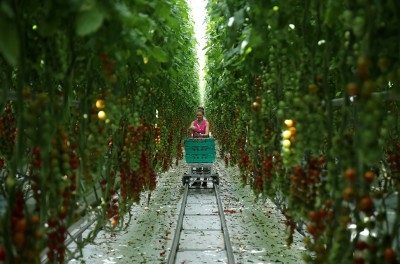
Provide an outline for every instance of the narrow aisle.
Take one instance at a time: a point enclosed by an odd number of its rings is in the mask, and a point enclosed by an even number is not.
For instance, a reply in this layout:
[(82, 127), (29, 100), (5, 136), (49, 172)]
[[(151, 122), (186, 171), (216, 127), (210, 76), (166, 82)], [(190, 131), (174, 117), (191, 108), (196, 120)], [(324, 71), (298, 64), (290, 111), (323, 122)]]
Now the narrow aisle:
[(238, 170), (234, 168), (226, 168), (223, 164), (222, 160), (218, 160), (216, 167), (220, 174), (220, 187), (222, 203), (224, 204), (226, 219), (232, 246), (237, 264), (246, 263), (305, 263), (302, 258), (302, 254), (306, 253), (302, 235), (295, 231), (292, 245), (289, 248), (286, 244), (286, 240), (288, 233), (284, 222), (285, 218), (275, 205), (269, 200), (263, 202), (261, 199), (255, 203), (256, 197), (249, 186), (242, 187), (240, 175)]
[(184, 214), (182, 229), (180, 237), (178, 251), (176, 255), (175, 263), (213, 263), (218, 262), (222, 263), (227, 261), (227, 253), (225, 249), (224, 234), (221, 225), (221, 220), (218, 211), (219, 211), (215, 194), (215, 190), (211, 188), (212, 183), (209, 183), (209, 188), (190, 188)]
[[(152, 194), (151, 202), (147, 206), (147, 193), (142, 194), (141, 204), (132, 207), (132, 221), (125, 231), (109, 233), (100, 232), (94, 243), (87, 246), (83, 249), (83, 258), (79, 260), (72, 260), (68, 263), (85, 263), (89, 264), (108, 263), (166, 263), (176, 227), (183, 191), (181, 180), (183, 173), (188, 169), (184, 161), (180, 161), (180, 165), (160, 175), (157, 188)], [(255, 198), (250, 188), (241, 188), (237, 169), (231, 168), (225, 169), (221, 159), (214, 164), (220, 175), (220, 193), (233, 249), (236, 263), (303, 263), (302, 255), (305, 251), (300, 235), (296, 234), (293, 245), (288, 249), (285, 241), (286, 235), (283, 215), (268, 201), (265, 206), (262, 202), (253, 203)], [(221, 259), (216, 259), (216, 263), (221, 263)], [(207, 211), (211, 208), (203, 208)]]
[(181, 180), (181, 176), (187, 167), (181, 160), (179, 166), (173, 168), (159, 176), (156, 190), (152, 193), (150, 204), (147, 204), (147, 193), (143, 193), (141, 196), (140, 204), (132, 206), (131, 211), (132, 215), (132, 219), (130, 224), (125, 231), (113, 232), (100, 232), (94, 243), (86, 246), (83, 250), (83, 258), (76, 260), (72, 260), (68, 263), (76, 263), (95, 264), (104, 263), (108, 264), (119, 263), (123, 264), (142, 263), (165, 263), (168, 256), (168, 249), (172, 243), (173, 233), (175, 229), (178, 211), (177, 206), (180, 202), (183, 191)]

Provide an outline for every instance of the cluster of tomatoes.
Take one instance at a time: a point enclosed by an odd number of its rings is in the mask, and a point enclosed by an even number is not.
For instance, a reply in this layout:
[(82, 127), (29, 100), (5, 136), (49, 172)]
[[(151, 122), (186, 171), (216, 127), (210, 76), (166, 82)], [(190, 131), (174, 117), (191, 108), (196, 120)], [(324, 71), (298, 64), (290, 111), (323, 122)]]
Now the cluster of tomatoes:
[(179, 142), (177, 145), (177, 150), (176, 161), (175, 165), (178, 166), (179, 162), (179, 159), (180, 161), (183, 157), (183, 153), (182, 142)]
[(119, 172), (120, 174), (120, 180), (121, 186), (120, 191), (121, 199), (122, 197), (121, 203), (124, 204), (128, 203), (130, 200), (134, 202), (139, 202), (139, 193), (141, 189), (142, 185), (138, 178), (138, 174), (136, 170), (133, 170), (132, 166), (131, 168), (128, 162), (124, 162), (120, 164)]
[(272, 154), (267, 154), (265, 158), (264, 156), (266, 155), (262, 155), (261, 160), (261, 174), (264, 176), (265, 188), (271, 189), (272, 187), (271, 182), (272, 184), (272, 180), (273, 172), (272, 174), (273, 169), (274, 161), (273, 163), (273, 158)]
[(242, 179), (243, 183), (247, 183), (247, 178), (250, 165), (250, 159), (249, 161), (250, 156), (249, 153), (242, 148), (240, 148), (239, 151), (239, 158), (237, 163), (242, 175)]
[[(220, 149), (220, 157), (223, 159), (225, 159), (225, 151), (229, 150), (230, 149), (231, 141), (230, 133), (226, 130), (223, 133), (223, 137), (222, 135), (219, 139)], [(229, 160), (229, 157), (228, 158)]]
[(376, 258), (378, 258), (384, 261), (384, 263), (389, 264), (394, 264), (398, 263), (397, 259), (396, 259), (398, 254), (393, 247), (388, 247), (384, 248), (382, 252), (377, 253), (377, 245), (372, 242), (373, 243), (366, 241), (362, 240), (358, 240), (355, 247), (354, 258), (354, 263), (359, 264), (372, 263), (374, 262), (370, 260)]
[(154, 170), (149, 161), (148, 155), (146, 151), (147, 150), (142, 150), (140, 158), (139, 177), (139, 182), (144, 184), (144, 186), (151, 191), (155, 189), (157, 181), (156, 180), (156, 174)]
[(47, 223), (49, 229), (47, 234), (48, 238), (48, 245), (47, 256), (50, 263), (55, 263), (53, 262), (61, 263), (65, 263), (65, 256), (66, 250), (65, 241), (67, 234), (67, 227), (62, 222), (57, 219), (49, 219)]
[(263, 150), (259, 149), (260, 157), (259, 168), (258, 166), (254, 171), (255, 177), (253, 185), (254, 190), (258, 193), (268, 192), (272, 188), (273, 172), (273, 167), (274, 165), (273, 158), (272, 154), (269, 154), (265, 155)]
[(172, 154), (173, 148), (174, 136), (175, 135), (172, 134), (168, 135), (167, 142), (168, 144), (165, 145), (162, 150), (162, 158), (161, 156), (162, 162), (162, 168), (161, 168), (163, 172), (167, 171), (171, 166), (172, 168), (173, 162)]
[[(105, 196), (106, 212), (108, 220), (109, 219), (112, 226), (116, 226), (118, 224), (119, 220), (120, 211), (119, 210), (119, 200), (117, 196), (116, 197), (117, 192), (115, 188), (115, 172), (111, 171), (109, 175), (110, 176), (105, 179), (101, 180), (101, 188), (102, 192)], [(106, 189), (109, 188), (109, 190)]]
[(391, 176), (394, 177), (398, 176), (397, 180), (400, 180), (400, 178), (398, 172), (400, 172), (400, 144), (395, 144), (394, 148), (388, 149), (386, 152), (387, 156), (386, 161), (391, 172)]
[(330, 226), (332, 221), (334, 218), (333, 201), (329, 199), (327, 199), (324, 203), (323, 207), (318, 210), (310, 210), (308, 213), (308, 220), (310, 221), (307, 227), (308, 232), (310, 233), (315, 240), (317, 240), (324, 231), (326, 227), (326, 226)]
[[(77, 195), (77, 170), (80, 165), (80, 163), (77, 152), (77, 144), (73, 143), (67, 133), (61, 129), (58, 130), (57, 140), (52, 141), (52, 149), (50, 152), (50, 164), (52, 164), (51, 170), (48, 179), (48, 183), (52, 182), (54, 186), (58, 186), (58, 190), (62, 192), (62, 197), (60, 197), (55, 194), (54, 201), (58, 200), (56, 204), (51, 205), (53, 213), (50, 216), (48, 223), (48, 248), (47, 255), (49, 260), (52, 261), (56, 260), (60, 263), (63, 263), (65, 256), (65, 249), (66, 251), (65, 241), (69, 224), (74, 218), (73, 212), (77, 209), (76, 205)], [(58, 174), (59, 178), (53, 176), (57, 176)]]
[(294, 205), (306, 208), (313, 208), (317, 198), (318, 192), (318, 186), (320, 182), (322, 168), (325, 164), (325, 159), (321, 158), (312, 158), (308, 160), (308, 164), (304, 167), (300, 165), (295, 166), (293, 173), (290, 179), (291, 180), (290, 187), (290, 192), (292, 196), (292, 200)]
[(325, 245), (323, 240), (319, 240), (321, 239), (323, 234), (326, 235), (332, 236), (332, 229), (330, 229), (335, 219), (335, 215), (333, 207), (333, 201), (330, 199), (326, 199), (322, 207), (318, 209), (308, 211), (308, 219), (307, 230), (311, 237), (306, 237), (304, 241), (306, 245), (309, 250), (315, 253), (315, 257), (317, 261), (322, 262), (326, 261), (327, 254)]
[[(0, 144), (1, 150), (0, 154), (5, 155), (3, 156), (9, 157), (12, 155), (15, 143), (16, 135), (16, 129), (14, 115), (10, 104), (7, 104), (4, 109), (3, 112), (0, 117)], [(5, 160), (1, 159), (0, 163), (0, 167), (1, 169), (4, 165), (4, 161)]]
[[(36, 209), (41, 210), (40, 206), (46, 206), (49, 212), (48, 216), (46, 232), (47, 236), (36, 237), (35, 245), (44, 238), (47, 242), (47, 256), (50, 261), (55, 261), (62, 263), (65, 257), (65, 241), (67, 233), (67, 228), (73, 217), (77, 197), (76, 193), (77, 187), (77, 170), (80, 164), (77, 152), (77, 144), (70, 142), (68, 134), (60, 128), (51, 142), (50, 149), (46, 155), (38, 146), (33, 147), (31, 157), (31, 162), (29, 171), (31, 187), (36, 204)], [(42, 198), (42, 192), (46, 192), (51, 196), (51, 201), (44, 201)], [(43, 172), (42, 168), (49, 165), (49, 169), (48, 173), (42, 176)]]
[(156, 127), (155, 130), (154, 140), (156, 145), (160, 145), (161, 141), (160, 134), (160, 127)]
[(284, 158), (285, 164), (288, 165), (290, 164), (291, 160), (290, 158), (293, 153), (295, 153), (294, 144), (296, 141), (296, 129), (294, 126), (295, 122), (291, 119), (287, 119), (283, 121), (286, 126), (286, 128), (282, 133), (282, 139), (281, 143), (282, 147), (282, 155)]
[[(133, 127), (132, 125), (128, 125), (125, 133), (123, 136), (124, 140), (118, 151), (119, 167), (121, 186), (120, 192), (122, 199), (122, 203), (125, 203), (131, 200), (135, 202), (139, 202), (139, 195), (144, 183), (145, 183), (143, 179), (144, 175), (139, 173), (139, 170), (144, 170), (146, 165), (143, 160), (143, 148), (142, 143), (144, 138), (149, 132), (149, 127), (142, 122), (138, 127)], [(141, 155), (137, 155), (137, 153), (141, 153)]]
[[(35, 213), (28, 214), (25, 209), (24, 195), (22, 191), (16, 190), (14, 203), (12, 206), (12, 216), (9, 229), (11, 233), (11, 237), (14, 250), (18, 253), (14, 259), (14, 263), (34, 263), (35, 260), (39, 258), (40, 251), (39, 244), (35, 242), (37, 240), (41, 241), (43, 238), (43, 233), (40, 227), (40, 221), (39, 216)], [(4, 247), (2, 247), (2, 256), (0, 256), (1, 260), (5, 260), (8, 253)]]
[(374, 211), (374, 204), (373, 200), (369, 192), (356, 191), (360, 188), (359, 183), (364, 182), (368, 186), (373, 183), (376, 178), (376, 173), (372, 171), (366, 171), (362, 176), (362, 181), (359, 181), (358, 178), (359, 177), (357, 171), (353, 168), (349, 168), (345, 170), (343, 175), (347, 182), (347, 187), (344, 188), (343, 193), (343, 199), (349, 203), (353, 203), (358, 202), (357, 208), (368, 216), (372, 215)]

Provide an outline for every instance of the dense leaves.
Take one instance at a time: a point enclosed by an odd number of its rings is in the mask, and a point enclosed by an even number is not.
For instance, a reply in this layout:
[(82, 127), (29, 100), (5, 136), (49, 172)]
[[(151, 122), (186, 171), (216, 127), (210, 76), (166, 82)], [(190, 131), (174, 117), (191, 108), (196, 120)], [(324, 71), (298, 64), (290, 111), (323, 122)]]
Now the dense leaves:
[[(199, 104), (197, 61), (194, 49), (192, 21), (189, 19), (186, 1), (31, 1), (23, 2), (0, 1), (0, 178), (1, 194), (8, 210), (0, 217), (0, 245), (7, 263), (39, 263), (39, 255), (42, 251), (51, 263), (61, 263), (80, 251), (79, 248), (96, 235), (99, 228), (124, 228), (123, 218), (133, 203), (138, 202), (140, 192), (155, 189), (158, 172), (169, 169), (175, 157), (182, 158), (180, 143), (185, 134), (182, 128), (192, 120), (193, 109)], [(67, 229), (84, 215), (96, 215), (96, 226), (86, 241), (79, 243), (78, 252), (68, 252), (65, 242), (69, 237)]]
[[(290, 229), (307, 225), (307, 246), (311, 254), (305, 259), (318, 263), (395, 263), (399, 256), (391, 253), (400, 251), (398, 228), (399, 206), (398, 197), (399, 177), (396, 163), (399, 140), (398, 125), (399, 56), (398, 17), (400, 6), (392, 1), (381, 2), (361, 1), (254, 1), (250, 0), (234, 1), (210, 1), (208, 6), (210, 18), (208, 28), (209, 37), (207, 54), (208, 64), (207, 84), (209, 117), (214, 123), (214, 134), (219, 140), (226, 162), (240, 167), (244, 184), (250, 184), (256, 193), (275, 200), (285, 213)], [(346, 178), (346, 172), (349, 168), (355, 171), (350, 180)], [(366, 243), (366, 247), (358, 248), (358, 243)]]

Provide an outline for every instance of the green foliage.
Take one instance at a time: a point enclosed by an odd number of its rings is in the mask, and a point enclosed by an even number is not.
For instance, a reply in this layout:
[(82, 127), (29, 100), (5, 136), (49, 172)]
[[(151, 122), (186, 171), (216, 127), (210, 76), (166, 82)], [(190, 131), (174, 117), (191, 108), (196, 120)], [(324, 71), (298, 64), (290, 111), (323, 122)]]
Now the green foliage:
[[(251, 184), (256, 192), (276, 201), (288, 201), (278, 205), (289, 210), (286, 215), (308, 223), (310, 239), (307, 246), (318, 263), (354, 262), (357, 241), (361, 236), (358, 230), (355, 241), (347, 242), (351, 232), (343, 226), (350, 222), (371, 230), (382, 230), (385, 235), (375, 239), (369, 237), (371, 245), (380, 252), (377, 257), (362, 255), (367, 263), (382, 262), (385, 248), (400, 246), (392, 241), (398, 240), (398, 233), (389, 231), (385, 226), (389, 220), (363, 222), (364, 216), (372, 213), (359, 206), (371, 197), (375, 197), (374, 213), (379, 212), (378, 205), (385, 200), (376, 197), (375, 189), (388, 194), (398, 191), (398, 180), (396, 165), (387, 165), (387, 150), (394, 155), (391, 149), (396, 148), (399, 140), (398, 119), (392, 119), (398, 115), (397, 99), (399, 76), (398, 36), (396, 27), (400, 6), (394, 2), (342, 1), (255, 1), (251, 0), (233, 1), (220, 1), (210, 0), (208, 7), (210, 18), (208, 25), (207, 62), (207, 108), (218, 129), (213, 133), (219, 140), (224, 156), (234, 165), (238, 164), (243, 175), (244, 183)], [(329, 219), (323, 218), (323, 224), (330, 227), (319, 230), (316, 226), (322, 222), (309, 221), (309, 211), (321, 211), (325, 213), (332, 209), (335, 215)], [(363, 175), (371, 171), (381, 176), (390, 173), (390, 179), (382, 177), (372, 183), (366, 183)], [(347, 168), (356, 168), (358, 176), (356, 182), (350, 182), (343, 177)], [(352, 201), (343, 201), (349, 187), (355, 193)], [(283, 123), (287, 119), (295, 120), (294, 125), (291, 129)], [(267, 155), (273, 155), (272, 168)], [(333, 201), (333, 209), (327, 207), (328, 201)], [(283, 138), (284, 131), (291, 137)], [(382, 185), (391, 187), (381, 190)], [(385, 237), (390, 237), (390, 244)]]
[[(1, 189), (8, 202), (7, 217), (0, 221), (0, 247), (6, 247), (8, 262), (16, 258), (25, 263), (37, 263), (41, 250), (50, 249), (48, 256), (51, 262), (62, 262), (80, 252), (65, 252), (64, 241), (67, 235), (64, 230), (84, 214), (95, 214), (98, 220), (88, 239), (81, 242), (82, 246), (96, 236), (101, 227), (114, 229), (125, 227), (123, 219), (131, 204), (139, 202), (140, 192), (155, 189), (157, 173), (169, 169), (183, 139), (182, 127), (186, 128), (192, 119), (193, 110), (199, 103), (197, 60), (195, 53), (193, 24), (188, 15), (188, 6), (184, 0), (160, 1), (48, 1), (9, 4), (7, 0), (0, 3), (0, 69), (2, 119), (0, 128), (3, 132), (0, 139), (1, 181), (9, 183)], [(29, 220), (32, 215), (39, 216), (40, 224), (22, 233), (31, 250), (24, 250), (24, 245), (18, 245), (14, 237), (17, 231), (9, 228), (17, 220)], [(58, 244), (47, 243), (47, 238), (57, 235)], [(41, 239), (35, 239), (35, 231), (45, 234)], [(95, 188), (95, 201), (88, 199)], [(51, 227), (45, 229), (45, 223), (51, 222)], [(15, 193), (24, 199), (15, 199)]]

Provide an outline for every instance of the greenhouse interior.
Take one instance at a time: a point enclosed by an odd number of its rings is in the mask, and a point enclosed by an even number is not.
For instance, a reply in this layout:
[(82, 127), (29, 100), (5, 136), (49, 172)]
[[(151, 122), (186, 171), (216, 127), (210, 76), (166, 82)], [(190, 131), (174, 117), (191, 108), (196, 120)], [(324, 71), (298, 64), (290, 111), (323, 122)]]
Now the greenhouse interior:
[(317, 263), (400, 264), (400, 80), (400, 2), (393, 0), (380, 1), (306, 0), (146, 0), (22, 1), (0, 0), (0, 264), (76, 263)]

